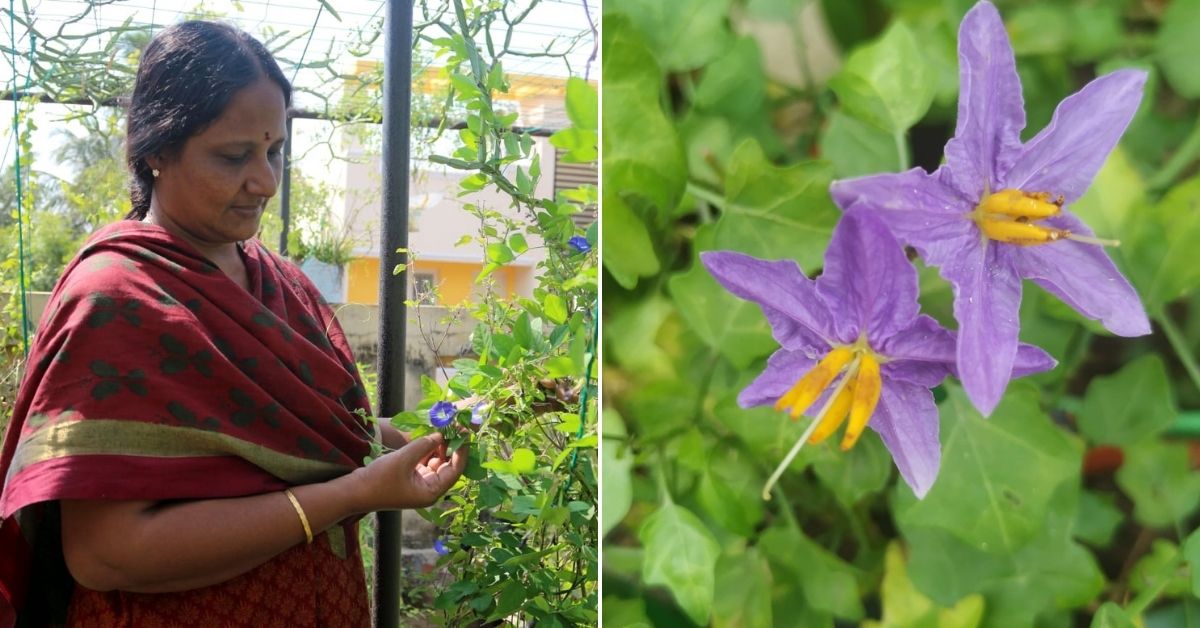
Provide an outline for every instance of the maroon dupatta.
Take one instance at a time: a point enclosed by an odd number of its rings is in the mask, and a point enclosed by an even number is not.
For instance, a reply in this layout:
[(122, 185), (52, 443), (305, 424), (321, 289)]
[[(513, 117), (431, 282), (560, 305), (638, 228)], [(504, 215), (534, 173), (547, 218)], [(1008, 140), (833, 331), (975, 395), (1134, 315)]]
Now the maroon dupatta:
[(29, 606), (61, 606), (62, 600), (32, 570), (61, 559), (57, 529), (38, 535), (42, 522), (56, 517), (56, 499), (160, 500), (229, 497), (261, 493), (337, 477), (361, 465), (372, 437), (368, 402), (344, 334), (327, 305), (298, 269), (251, 240), (241, 248), (252, 288), (247, 293), (189, 244), (154, 225), (124, 220), (98, 231), (70, 264), (52, 294), (37, 335), (0, 456), (0, 475), (5, 479), (0, 501), (0, 628)]

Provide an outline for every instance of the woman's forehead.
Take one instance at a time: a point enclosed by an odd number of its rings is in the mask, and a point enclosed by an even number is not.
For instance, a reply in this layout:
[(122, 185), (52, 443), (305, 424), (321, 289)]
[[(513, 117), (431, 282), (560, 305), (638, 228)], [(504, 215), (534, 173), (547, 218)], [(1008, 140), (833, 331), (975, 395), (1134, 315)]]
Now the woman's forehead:
[(272, 82), (266, 79), (261, 79), (235, 93), (221, 114), (203, 134), (216, 141), (241, 140), (275, 141), (286, 136), (286, 105), (282, 90)]

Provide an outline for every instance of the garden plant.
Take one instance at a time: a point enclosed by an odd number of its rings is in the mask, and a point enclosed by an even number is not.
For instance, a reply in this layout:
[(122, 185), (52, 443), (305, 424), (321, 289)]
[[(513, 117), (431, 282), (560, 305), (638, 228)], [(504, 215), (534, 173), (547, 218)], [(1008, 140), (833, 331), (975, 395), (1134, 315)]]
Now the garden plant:
[(894, 0), (847, 2), (609, 0), (604, 15), (603, 207), (604, 355), (603, 475), (604, 624), (614, 626), (1135, 626), (1200, 626), (1200, 479), (1198, 450), (1200, 276), (1186, 251), (1199, 240), (1200, 75), (1195, 68), (1200, 2), (997, 2)]

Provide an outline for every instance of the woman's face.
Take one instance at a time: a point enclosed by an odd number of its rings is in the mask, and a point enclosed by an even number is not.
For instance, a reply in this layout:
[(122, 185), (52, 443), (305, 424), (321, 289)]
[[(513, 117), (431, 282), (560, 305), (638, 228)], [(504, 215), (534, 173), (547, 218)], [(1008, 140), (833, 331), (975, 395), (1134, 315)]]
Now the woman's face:
[(257, 233), (265, 204), (277, 191), (283, 168), (282, 148), (286, 137), (286, 106), (282, 90), (274, 83), (264, 77), (236, 92), (221, 115), (200, 133), (188, 138), (176, 158), (164, 159), (158, 156), (147, 160), (151, 167), (161, 170), (154, 184), (150, 215), (151, 220), (204, 248), (215, 247), (249, 239)]

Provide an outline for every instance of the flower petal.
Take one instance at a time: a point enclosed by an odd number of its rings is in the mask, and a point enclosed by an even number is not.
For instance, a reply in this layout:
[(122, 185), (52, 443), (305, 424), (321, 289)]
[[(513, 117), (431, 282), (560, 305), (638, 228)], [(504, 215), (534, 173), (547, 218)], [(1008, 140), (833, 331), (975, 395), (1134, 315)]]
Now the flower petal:
[(1012, 377), (1017, 378), (1035, 374), (1053, 369), (1058, 363), (1051, 355), (1039, 347), (1022, 342), (1018, 347), (1012, 369)]
[(831, 312), (840, 313), (834, 322), (840, 340), (847, 343), (854, 342), (863, 333), (870, 340), (887, 338), (908, 326), (918, 313), (918, 278), (902, 247), (886, 226), (872, 211), (847, 211), (835, 228), (826, 254), (823, 273), (816, 281), (816, 290)]
[(954, 138), (947, 143), (945, 150), (951, 185), (974, 202), (978, 202), (985, 189), (997, 190), (1000, 176), (1007, 171), (1021, 146), (1020, 133), (1026, 124), (1021, 84), (1016, 69), (1014, 55), (1002, 20), (995, 7), (989, 2), (980, 2), (964, 16), (959, 30), (958, 49), (960, 77), (960, 88), (957, 123)]
[[(1150, 325), (1143, 306), (1135, 290), (1117, 268), (1102, 247), (1066, 240), (1044, 245), (1020, 248), (1013, 257), (1016, 268), (1020, 275), (1033, 281), (1062, 300), (1084, 316), (1098, 320), (1112, 333), (1122, 336), (1139, 336), (1151, 333)], [(1076, 217), (1064, 212), (1048, 222), (1056, 227), (1086, 235), (1093, 233)]]
[(955, 365), (957, 342), (954, 333), (944, 328), (937, 321), (926, 315), (920, 315), (909, 327), (884, 341), (877, 349), (887, 360), (882, 369), (885, 379), (891, 378), (931, 388), (939, 384), (947, 375), (952, 373)]
[(829, 338), (833, 332), (829, 313), (816, 293), (813, 281), (805, 276), (796, 262), (787, 260), (773, 261), (762, 260), (733, 251), (709, 251), (700, 253), (700, 260), (718, 282), (736, 296), (760, 304), (785, 315), (822, 338)]
[(737, 401), (740, 407), (747, 408), (763, 405), (773, 405), (798, 380), (815, 366), (817, 361), (803, 352), (779, 349), (769, 357), (766, 368), (756, 379), (739, 393)]
[(900, 242), (915, 247), (929, 264), (939, 265), (940, 261), (956, 257), (963, 243), (970, 239), (979, 240), (979, 231), (965, 215), (974, 209), (974, 205), (945, 183), (946, 173), (945, 167), (932, 175), (918, 167), (901, 173), (877, 175), (833, 182), (830, 193), (842, 210), (859, 209), (870, 211), (878, 216)]
[(1021, 281), (1001, 245), (992, 243), (943, 266), (940, 272), (955, 287), (954, 312), (959, 325), (957, 352), (957, 366), (967, 394), (977, 409), (985, 416), (990, 415), (1002, 396), (1011, 377), (1018, 344), (1019, 312), (1022, 290)]
[(790, 350), (803, 352), (815, 359), (819, 359), (823, 355), (829, 351), (830, 344), (823, 336), (816, 333), (781, 311), (765, 305), (759, 305), (771, 328), (773, 337), (782, 347)]
[(902, 476), (918, 498), (923, 498), (935, 481), (940, 467), (940, 452), (938, 410), (930, 391), (922, 385), (885, 380), (879, 402), (869, 426), (879, 434), (890, 452)]
[(1082, 196), (1130, 122), (1141, 101), (1146, 75), (1145, 71), (1128, 69), (1113, 72), (1092, 81), (1059, 104), (1049, 125), (1023, 147), (1014, 160), (1012, 168), (1003, 176), (1004, 186), (1031, 192), (1047, 192), (1064, 195), (1068, 203)]
[(919, 315), (908, 327), (880, 343), (877, 350), (891, 361), (906, 361), (913, 360), (943, 363), (950, 365), (954, 364), (956, 357), (956, 339), (954, 334), (928, 315)]

